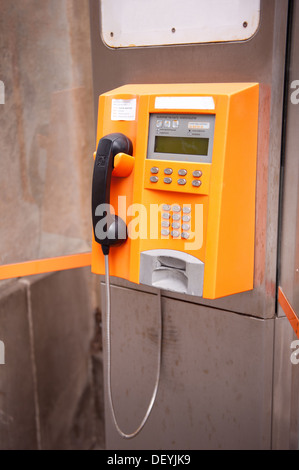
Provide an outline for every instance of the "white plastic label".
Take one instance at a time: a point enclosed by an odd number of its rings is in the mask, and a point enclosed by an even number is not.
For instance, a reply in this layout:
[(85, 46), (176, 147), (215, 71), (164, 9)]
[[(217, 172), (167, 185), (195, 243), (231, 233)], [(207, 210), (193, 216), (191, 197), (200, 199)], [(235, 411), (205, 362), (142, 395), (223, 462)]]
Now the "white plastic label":
[(137, 100), (135, 99), (126, 100), (118, 99), (113, 99), (112, 102), (111, 120), (114, 121), (135, 121), (136, 117), (136, 112)]
[(215, 103), (213, 97), (157, 97), (155, 101), (155, 108), (158, 109), (173, 110), (171, 109), (186, 110), (215, 110)]

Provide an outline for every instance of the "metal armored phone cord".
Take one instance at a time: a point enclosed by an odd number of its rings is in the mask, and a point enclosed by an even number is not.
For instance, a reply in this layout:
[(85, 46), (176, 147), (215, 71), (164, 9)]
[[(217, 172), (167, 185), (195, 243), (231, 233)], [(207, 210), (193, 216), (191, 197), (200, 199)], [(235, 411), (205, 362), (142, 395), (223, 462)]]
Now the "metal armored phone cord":
[(159, 317), (160, 321), (158, 326), (159, 332), (158, 343), (159, 341), (157, 374), (154, 390), (148, 407), (145, 415), (141, 423), (134, 433), (127, 434), (121, 430), (117, 422), (112, 397), (111, 374), (111, 303), (110, 284), (109, 261), (109, 255), (105, 255), (105, 276), (106, 298), (106, 334), (107, 356), (108, 396), (111, 411), (114, 424), (118, 433), (119, 433), (122, 438), (127, 439), (131, 439), (137, 436), (141, 431), (147, 422), (156, 399), (160, 378), (161, 364), (162, 354), (163, 322), (162, 318), (161, 297), (160, 290), (158, 294), (159, 306)]

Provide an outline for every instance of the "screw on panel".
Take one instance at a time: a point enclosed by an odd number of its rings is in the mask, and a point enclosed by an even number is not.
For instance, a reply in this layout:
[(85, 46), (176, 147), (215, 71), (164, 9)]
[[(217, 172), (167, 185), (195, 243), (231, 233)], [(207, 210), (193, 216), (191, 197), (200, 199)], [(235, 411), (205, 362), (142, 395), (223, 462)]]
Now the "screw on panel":
[(173, 27), (171, 31), (173, 32), (171, 33), (175, 33), (176, 32), (176, 28)]
[(248, 27), (248, 22), (244, 21), (246, 22), (243, 22), (243, 27), (246, 28)]

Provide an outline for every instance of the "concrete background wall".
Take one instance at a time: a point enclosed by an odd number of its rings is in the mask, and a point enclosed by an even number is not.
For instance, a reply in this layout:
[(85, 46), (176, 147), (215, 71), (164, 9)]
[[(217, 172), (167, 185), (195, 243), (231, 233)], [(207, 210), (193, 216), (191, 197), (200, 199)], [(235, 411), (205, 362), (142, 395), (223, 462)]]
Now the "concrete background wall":
[(65, 272), (42, 275), (5, 283), (0, 287), (0, 336), (5, 345), (5, 365), (0, 366), (0, 450), (35, 449), (88, 449), (104, 447), (104, 435), (102, 385), (102, 355), (100, 329), (100, 315), (95, 306), (95, 299), (92, 295), (96, 278), (91, 277), (89, 268), (84, 268)]
[[(5, 104), (0, 106), (0, 263), (5, 264), (89, 250), (91, 237), (90, 186), (94, 145), (94, 121), (88, 0), (23, 0), (19, 2), (1, 0), (0, 31), (0, 79), (5, 84)], [(98, 298), (99, 280), (90, 274), (90, 269), (86, 268), (0, 283), (0, 340), (5, 344), (5, 365), (0, 365), (0, 449), (87, 449), (104, 447), (102, 381), (101, 318)]]
[(0, 208), (0, 264), (6, 264), (46, 257), (57, 256), (89, 250), (91, 226), (90, 219), (90, 181), (92, 169), (92, 157), (95, 145), (90, 43), (90, 32), (87, 0), (24, 0), (17, 2), (2, 0), (0, 20), (0, 80), (5, 84), (5, 104), (0, 106), (0, 185), (1, 189)]

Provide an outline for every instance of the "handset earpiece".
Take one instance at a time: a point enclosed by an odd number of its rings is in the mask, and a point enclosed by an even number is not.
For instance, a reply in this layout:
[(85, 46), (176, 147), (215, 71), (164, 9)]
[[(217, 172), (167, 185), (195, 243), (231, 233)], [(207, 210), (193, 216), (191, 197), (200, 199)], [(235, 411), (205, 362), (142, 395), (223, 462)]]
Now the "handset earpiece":
[(131, 140), (123, 134), (119, 133), (114, 133), (103, 137), (99, 142), (96, 154), (94, 166), (92, 190), (92, 218), (95, 241), (101, 245), (104, 255), (108, 255), (110, 246), (116, 246), (125, 242), (127, 238), (127, 229), (126, 224), (119, 216), (111, 214), (109, 209), (110, 199), (110, 194), (111, 178), (114, 165), (114, 160), (115, 156), (121, 153), (129, 155), (133, 155), (133, 146)]

